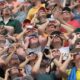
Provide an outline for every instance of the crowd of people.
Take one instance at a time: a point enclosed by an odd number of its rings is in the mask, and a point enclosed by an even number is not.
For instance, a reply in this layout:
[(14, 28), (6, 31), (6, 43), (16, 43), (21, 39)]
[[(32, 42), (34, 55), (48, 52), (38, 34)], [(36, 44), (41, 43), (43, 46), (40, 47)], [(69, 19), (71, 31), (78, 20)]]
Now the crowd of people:
[(80, 0), (0, 0), (0, 80), (80, 80)]

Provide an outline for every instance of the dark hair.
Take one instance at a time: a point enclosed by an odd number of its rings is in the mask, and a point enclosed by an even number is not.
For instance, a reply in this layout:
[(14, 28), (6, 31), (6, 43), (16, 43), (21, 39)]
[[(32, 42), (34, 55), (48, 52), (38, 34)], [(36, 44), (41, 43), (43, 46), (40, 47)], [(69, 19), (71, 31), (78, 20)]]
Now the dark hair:
[[(63, 40), (59, 35), (58, 37), (60, 38), (61, 42), (61, 47), (63, 44)], [(53, 49), (54, 48), (54, 44), (53, 46), (51, 42), (50, 48)]]
[(64, 7), (62, 10), (62, 12), (67, 11), (70, 13), (71, 11), (72, 10), (68, 7)]
[(23, 22), (23, 26), (24, 28), (26, 24), (30, 24), (32, 22), (28, 19), (25, 19)]
[(61, 32), (59, 31), (55, 31), (51, 33), (51, 35), (55, 35), (55, 34), (60, 36)]
[(11, 8), (7, 7), (6, 7), (1, 10), (1, 15), (3, 18), (3, 13), (4, 9), (9, 10), (11, 13), (11, 17), (13, 15), (12, 10)]

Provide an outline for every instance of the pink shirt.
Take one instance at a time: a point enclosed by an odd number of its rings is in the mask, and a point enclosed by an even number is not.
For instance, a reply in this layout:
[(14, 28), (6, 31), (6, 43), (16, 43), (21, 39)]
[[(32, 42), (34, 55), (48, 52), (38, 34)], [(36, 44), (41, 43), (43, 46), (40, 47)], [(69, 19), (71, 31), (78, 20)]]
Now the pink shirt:
[[(74, 29), (79, 28), (80, 28), (80, 23), (76, 20), (72, 20), (68, 22), (67, 23), (71, 25), (72, 25)], [(61, 27), (60, 30), (61, 32), (65, 32), (66, 33), (67, 32), (66, 29), (65, 29)]]

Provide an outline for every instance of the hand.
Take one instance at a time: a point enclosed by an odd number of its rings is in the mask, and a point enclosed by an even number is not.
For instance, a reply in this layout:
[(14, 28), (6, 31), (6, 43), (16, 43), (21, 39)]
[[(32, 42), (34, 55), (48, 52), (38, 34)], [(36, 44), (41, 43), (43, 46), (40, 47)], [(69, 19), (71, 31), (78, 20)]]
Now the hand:
[(55, 19), (55, 24), (54, 22), (55, 26), (59, 26), (60, 25), (60, 21), (56, 20)]
[(5, 75), (8, 76), (9, 76), (9, 73), (10, 69), (11, 68), (7, 69)]
[(26, 61), (29, 61), (28, 56), (28, 55), (25, 57)]
[(14, 27), (10, 26), (4, 26), (4, 27), (8, 32), (13, 33), (14, 31)]
[(16, 38), (15, 37), (10, 35), (11, 34), (7, 34), (6, 38), (12, 40), (16, 42)]
[(17, 44), (15, 43), (10, 46), (13, 48), (13, 51), (16, 51)]
[(37, 18), (38, 17), (38, 13), (37, 12), (34, 16), (34, 18)]
[(43, 57), (43, 53), (41, 52), (38, 53), (38, 58), (42, 58)]
[(72, 33), (73, 38), (77, 39), (76, 33)]
[(27, 28), (24, 28), (23, 31), (25, 33), (27, 33)]
[(73, 54), (69, 53), (69, 57), (68, 58), (70, 61), (74, 59), (73, 56)]
[(28, 56), (29, 61), (35, 60), (37, 56), (36, 54), (32, 54)]
[(24, 68), (21, 68), (19, 69), (21, 74), (24, 76), (26, 76), (26, 74)]
[(7, 50), (9, 47), (8, 45), (5, 45), (4, 48), (5, 49)]
[(25, 42), (29, 44), (30, 37), (26, 37), (25, 40)]

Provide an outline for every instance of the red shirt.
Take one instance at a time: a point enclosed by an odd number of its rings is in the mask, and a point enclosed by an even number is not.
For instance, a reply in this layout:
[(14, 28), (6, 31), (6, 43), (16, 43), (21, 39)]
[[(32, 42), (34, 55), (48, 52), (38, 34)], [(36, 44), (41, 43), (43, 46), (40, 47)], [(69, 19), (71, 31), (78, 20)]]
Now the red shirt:
[[(72, 25), (74, 29), (79, 28), (80, 28), (80, 23), (76, 20), (72, 20), (68, 22), (67, 23), (71, 25)], [(63, 32), (67, 33), (65, 32), (67, 32), (66, 29), (65, 29), (61, 27), (60, 31)]]
[(77, 28), (80, 28), (80, 23), (76, 20), (72, 20), (67, 23), (71, 25), (76, 29)]

